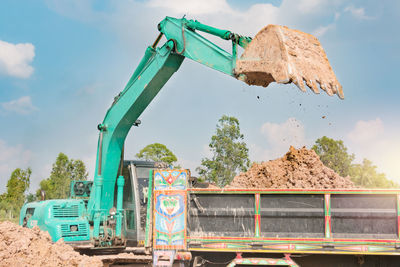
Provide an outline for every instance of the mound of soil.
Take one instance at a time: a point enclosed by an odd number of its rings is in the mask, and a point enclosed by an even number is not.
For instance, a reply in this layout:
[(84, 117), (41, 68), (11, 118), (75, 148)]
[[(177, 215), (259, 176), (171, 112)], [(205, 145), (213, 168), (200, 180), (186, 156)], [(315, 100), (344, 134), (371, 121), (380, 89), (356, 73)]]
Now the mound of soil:
[(281, 158), (260, 163), (254, 163), (249, 170), (236, 176), (227, 188), (266, 188), (285, 189), (289, 188), (308, 189), (336, 189), (355, 188), (354, 184), (348, 177), (344, 178), (322, 163), (319, 157), (314, 150), (309, 150), (305, 148), (297, 149), (291, 146), (288, 152)]
[(37, 226), (32, 229), (24, 228), (11, 222), (4, 221), (6, 222), (0, 222), (0, 266), (47, 266), (51, 267), (58, 266), (89, 266), (94, 267), (103, 265), (101, 260), (94, 257), (84, 256), (73, 250), (73, 248), (65, 243), (61, 240), (55, 243), (52, 243), (50, 235), (46, 232), (41, 231)]

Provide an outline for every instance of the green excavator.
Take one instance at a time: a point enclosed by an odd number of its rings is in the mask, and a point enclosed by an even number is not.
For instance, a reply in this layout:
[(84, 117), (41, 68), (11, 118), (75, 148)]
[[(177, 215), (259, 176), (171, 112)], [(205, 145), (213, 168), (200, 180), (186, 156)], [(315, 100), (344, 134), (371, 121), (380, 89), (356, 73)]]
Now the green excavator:
[[(67, 242), (79, 246), (98, 249), (107, 248), (123, 248), (130, 244), (141, 245), (143, 233), (139, 233), (147, 215), (141, 206), (146, 205), (146, 194), (144, 185), (149, 176), (149, 170), (156, 167), (150, 163), (143, 162), (123, 161), (124, 142), (131, 127), (139, 123), (138, 118), (169, 79), (179, 69), (185, 57), (252, 85), (267, 86), (272, 82), (287, 84), (293, 82), (304, 92), (306, 85), (316, 93), (321, 89), (330, 95), (336, 94), (343, 99), (342, 89), (333, 72), (325, 53), (317, 39), (311, 35), (282, 26), (270, 25), (261, 30), (254, 38), (239, 35), (227, 30), (222, 30), (191, 20), (167, 17), (158, 24), (159, 34), (153, 44), (146, 49), (143, 57), (124, 89), (116, 96), (103, 121), (98, 126), (99, 134), (94, 182), (86, 183), (75, 183), (71, 188), (71, 192), (84, 197), (67, 199), (45, 200), (25, 204), (21, 210), (20, 224), (27, 227), (37, 226), (50, 233), (53, 241), (63, 238)], [(229, 53), (204, 37), (199, 32), (217, 36), (232, 43), (232, 51)], [(245, 50), (239, 57), (238, 46)], [(158, 45), (164, 36), (166, 40), (162, 45)], [(134, 177), (131, 181), (127, 176)]]

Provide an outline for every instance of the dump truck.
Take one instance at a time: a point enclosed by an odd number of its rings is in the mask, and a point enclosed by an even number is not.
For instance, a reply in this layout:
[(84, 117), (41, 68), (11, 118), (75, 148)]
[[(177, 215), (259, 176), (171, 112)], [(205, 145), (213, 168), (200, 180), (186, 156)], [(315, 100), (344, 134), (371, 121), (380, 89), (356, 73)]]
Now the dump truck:
[[(321, 45), (314, 36), (278, 25), (270, 25), (264, 28), (253, 38), (220, 29), (192, 20), (167, 17), (158, 24), (159, 34), (153, 44), (147, 48), (143, 57), (124, 89), (116, 96), (102, 123), (98, 124), (99, 134), (94, 178), (92, 182), (75, 182), (71, 187), (73, 199), (43, 200), (25, 204), (21, 209), (20, 224), (27, 227), (36, 227), (49, 232), (54, 242), (61, 238), (78, 249), (94, 252), (133, 251), (135, 255), (145, 255), (136, 258), (137, 262), (150, 261), (155, 266), (171, 265), (177, 260), (179, 264), (208, 265), (211, 261), (206, 253), (222, 257), (227, 253), (238, 252), (234, 262), (231, 258), (226, 265), (275, 263), (296, 266), (288, 254), (277, 260), (259, 255), (268, 253), (343, 254), (372, 254), (393, 255), (397, 253), (397, 232), (393, 233), (393, 211), (397, 212), (397, 191), (268, 191), (225, 190), (219, 191), (196, 189), (188, 186), (189, 172), (185, 170), (172, 170), (124, 160), (124, 143), (130, 129), (140, 124), (139, 117), (168, 80), (180, 67), (184, 59), (188, 58), (251, 85), (268, 86), (272, 81), (283, 84), (294, 83), (304, 92), (308, 86), (314, 93), (320, 93), (319, 88), (329, 94), (344, 97), (342, 88), (336, 77)], [(217, 36), (232, 43), (232, 52), (228, 52), (204, 37), (200, 32)], [(362, 225), (350, 227), (350, 223), (359, 222), (354, 216), (362, 218)], [(158, 46), (164, 35), (167, 42)], [(252, 252), (257, 254), (255, 258), (249, 258)], [(373, 205), (371, 209), (365, 210), (368, 205)], [(239, 46), (244, 50), (241, 56)], [(245, 257), (239, 253), (250, 254)], [(345, 219), (351, 213), (351, 219)]]

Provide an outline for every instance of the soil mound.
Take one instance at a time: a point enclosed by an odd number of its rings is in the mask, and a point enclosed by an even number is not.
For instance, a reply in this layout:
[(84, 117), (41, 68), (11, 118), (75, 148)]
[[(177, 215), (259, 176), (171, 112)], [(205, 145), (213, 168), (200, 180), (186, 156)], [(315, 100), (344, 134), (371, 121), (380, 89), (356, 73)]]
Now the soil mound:
[(41, 231), (37, 226), (32, 229), (24, 228), (13, 223), (5, 221), (6, 222), (0, 222), (0, 267), (7, 266), (47, 266), (51, 267), (60, 266), (89, 266), (94, 267), (99, 266), (103, 266), (102, 261), (93, 257), (81, 255), (70, 246), (66, 244), (61, 240), (55, 243), (52, 243), (50, 235), (46, 232)]
[(331, 169), (323, 164), (317, 154), (313, 150), (309, 150), (304, 147), (300, 149), (296, 149), (291, 146), (288, 152), (281, 158), (260, 163), (254, 163), (249, 170), (236, 176), (227, 188), (265, 188), (286, 189), (290, 188), (295, 189), (334, 189), (355, 188), (353, 182), (348, 178), (341, 177)]

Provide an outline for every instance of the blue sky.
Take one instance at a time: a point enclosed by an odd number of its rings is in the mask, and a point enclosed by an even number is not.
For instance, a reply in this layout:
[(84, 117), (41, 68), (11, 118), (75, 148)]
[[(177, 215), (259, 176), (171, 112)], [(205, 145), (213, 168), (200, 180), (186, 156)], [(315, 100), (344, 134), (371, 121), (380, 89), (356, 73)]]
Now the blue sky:
[[(92, 177), (97, 143), (97, 124), (101, 122), (114, 96), (121, 91), (142, 56), (147, 45), (151, 44), (157, 35), (157, 23), (167, 16), (186, 16), (220, 28), (224, 28), (252, 37), (264, 26), (271, 23), (284, 25), (317, 35), (345, 92), (345, 101), (322, 94), (302, 93), (293, 85), (271, 85), (267, 88), (249, 86), (228, 76), (187, 60), (141, 116), (142, 126), (131, 130), (126, 143), (126, 158), (132, 158), (145, 145), (155, 142), (164, 143), (177, 155), (182, 166), (194, 170), (199, 164), (201, 158), (209, 154), (207, 147), (218, 119), (224, 114), (235, 116), (239, 119), (253, 161), (269, 160), (285, 154), (290, 144), (310, 147), (316, 139), (324, 135), (344, 141), (350, 152), (355, 153), (359, 162), (365, 157), (373, 161), (389, 178), (400, 182), (400, 168), (398, 163), (400, 147), (399, 99), (400, 93), (398, 82), (400, 35), (397, 27), (400, 23), (400, 5), (398, 1), (290, 0), (250, 1), (228, 0), (159, 0), (83, 1), (79, 0), (41, 1), (5, 1), (0, 2), (0, 191), (4, 191), (6, 182), (15, 167), (32, 167), (32, 191), (36, 189), (39, 181), (49, 176), (51, 165), (59, 152), (84, 160)], [(216, 42), (229, 48), (230, 43)]]

